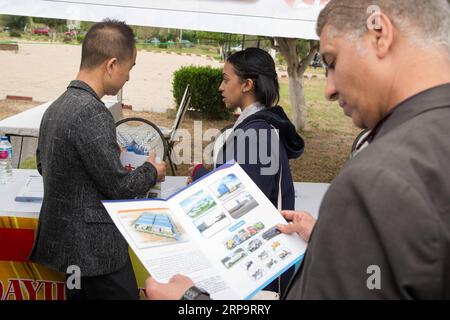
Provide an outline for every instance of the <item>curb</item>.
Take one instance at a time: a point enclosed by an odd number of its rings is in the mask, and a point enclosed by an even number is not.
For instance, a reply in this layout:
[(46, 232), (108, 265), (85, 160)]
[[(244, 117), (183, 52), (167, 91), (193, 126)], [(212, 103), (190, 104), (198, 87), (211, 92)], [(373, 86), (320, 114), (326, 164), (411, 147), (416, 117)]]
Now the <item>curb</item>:
[(216, 60), (211, 56), (203, 54), (184, 53), (179, 52), (167, 51), (150, 51), (153, 52), (161, 54), (167, 54), (183, 56), (197, 57), (206, 58), (217, 63), (223, 63), (225, 62)]
[[(320, 75), (312, 74), (305, 74), (304, 73), (303, 78), (308, 80), (317, 79), (326, 79), (323, 77), (318, 76)], [(280, 73), (279, 78), (286, 79), (288, 78), (288, 75), (286, 74), (281, 74)]]
[(19, 49), (19, 47), (17, 43), (0, 43), (0, 50), (9, 51), (15, 51), (17, 53)]
[(7, 95), (6, 98), (6, 100), (24, 101), (33, 101), (33, 98), (32, 97), (22, 96)]

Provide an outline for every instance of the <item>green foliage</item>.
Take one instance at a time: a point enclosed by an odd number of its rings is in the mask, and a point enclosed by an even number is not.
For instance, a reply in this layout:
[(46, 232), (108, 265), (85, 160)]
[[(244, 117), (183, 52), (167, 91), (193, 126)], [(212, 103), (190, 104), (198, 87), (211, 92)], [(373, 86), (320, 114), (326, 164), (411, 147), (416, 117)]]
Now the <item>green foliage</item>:
[(299, 53), (299, 57), (302, 59), (303, 59), (308, 56), (310, 50), (311, 44), (311, 40), (299, 39), (298, 38), (297, 45), (297, 52)]
[(80, 29), (84, 31), (88, 31), (95, 23), (96, 22), (85, 21), (81, 21), (80, 24)]
[(175, 33), (169, 32), (165, 32), (167, 33), (160, 33), (159, 38), (160, 41), (163, 42), (175, 41), (176, 36)]
[(184, 30), (182, 35), (182, 39), (184, 40), (188, 40), (194, 43), (198, 42), (197, 41), (197, 33), (196, 31)]
[(25, 26), (26, 26), (28, 22), (28, 18), (23, 16), (6, 16), (4, 20), (6, 26), (10, 27), (12, 29), (22, 30), (22, 32)]
[(227, 109), (222, 100), (222, 97), (218, 89), (222, 80), (222, 69), (207, 67), (186, 66), (176, 71), (175, 70), (173, 82), (173, 94), (178, 107), (184, 94), (185, 89), (188, 84), (190, 85), (190, 90), (192, 94), (190, 107), (199, 112), (208, 119), (222, 120), (229, 119), (231, 114), (231, 110)]
[(85, 35), (83, 34), (78, 34), (76, 37), (78, 43), (81, 44), (82, 44), (83, 40), (84, 42)]
[(52, 28), (63, 27), (65, 27), (67, 22), (66, 20), (62, 19), (43, 18), (39, 18), (35, 17), (33, 18), (33, 22), (41, 24), (44, 24)]
[(14, 29), (12, 30), (11, 30), (9, 34), (11, 36), (9, 37), (21, 38), (22, 34), (19, 30)]
[(131, 26), (133, 32), (138, 39), (147, 39), (152, 37), (152, 32), (153, 34), (152, 28), (147, 27), (143, 26), (133, 26), (135, 25)]
[(214, 32), (204, 32), (198, 31), (200, 32), (196, 32), (197, 39), (201, 40), (204, 43), (217, 43), (222, 46), (225, 42), (229, 42), (233, 45), (239, 44), (241, 42), (242, 36), (237, 34), (230, 34)]

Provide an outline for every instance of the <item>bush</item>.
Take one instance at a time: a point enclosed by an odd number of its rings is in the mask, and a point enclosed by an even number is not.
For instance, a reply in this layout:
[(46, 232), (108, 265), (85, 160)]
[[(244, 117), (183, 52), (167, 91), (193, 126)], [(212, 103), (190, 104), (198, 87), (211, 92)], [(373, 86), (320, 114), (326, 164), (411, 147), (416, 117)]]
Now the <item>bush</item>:
[(173, 87), (173, 94), (178, 108), (184, 93), (186, 87), (189, 83), (192, 95), (191, 100), (190, 107), (199, 112), (208, 119), (221, 120), (229, 119), (231, 114), (231, 110), (227, 109), (223, 103), (221, 94), (218, 89), (222, 80), (222, 69), (217, 69), (209, 67), (205, 67), (187, 66), (189, 67), (184, 67), (174, 72)]
[(76, 37), (78, 43), (81, 44), (82, 44), (83, 40), (84, 42), (85, 35), (83, 34), (78, 34)]
[(12, 31), (11, 29), (9, 36), (12, 37), (20, 38), (22, 34), (21, 33), (20, 31), (13, 29)]

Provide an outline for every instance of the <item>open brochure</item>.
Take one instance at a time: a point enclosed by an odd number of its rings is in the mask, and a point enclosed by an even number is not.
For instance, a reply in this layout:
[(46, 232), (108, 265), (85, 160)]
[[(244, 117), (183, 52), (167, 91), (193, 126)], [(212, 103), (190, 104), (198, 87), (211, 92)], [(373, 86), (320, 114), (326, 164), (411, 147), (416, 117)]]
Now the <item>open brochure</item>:
[(307, 244), (296, 235), (283, 235), (273, 226), (286, 222), (278, 211), (238, 164), (225, 164), (200, 180), (183, 189), (166, 200), (148, 199), (117, 201), (102, 201), (115, 224), (150, 274), (159, 282), (167, 282), (174, 274), (182, 274), (190, 277), (196, 285), (208, 291), (213, 299), (249, 299), (302, 258)]

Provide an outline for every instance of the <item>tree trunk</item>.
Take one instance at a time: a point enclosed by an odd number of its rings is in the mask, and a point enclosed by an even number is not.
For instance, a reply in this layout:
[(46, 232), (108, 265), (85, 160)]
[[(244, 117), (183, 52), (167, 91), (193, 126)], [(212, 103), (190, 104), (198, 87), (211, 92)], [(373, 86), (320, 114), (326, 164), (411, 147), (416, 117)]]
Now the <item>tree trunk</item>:
[(295, 70), (290, 72), (288, 68), (289, 85), (289, 89), (292, 112), (292, 120), (295, 126), (297, 131), (303, 130), (306, 126), (307, 118), (307, 108), (306, 101), (304, 93), (304, 89), (303, 74), (299, 74)]
[(277, 37), (276, 40), (278, 44), (277, 48), (285, 59), (288, 67), (287, 69), (289, 80), (289, 90), (291, 103), (293, 123), (295, 126), (297, 131), (303, 130), (306, 126), (307, 118), (307, 106), (304, 91), (304, 81), (303, 79), (305, 71), (311, 62), (318, 48), (318, 44), (315, 42), (310, 42), (310, 48), (307, 56), (302, 59), (299, 56), (297, 45), (297, 39), (287, 38), (281, 38)]

